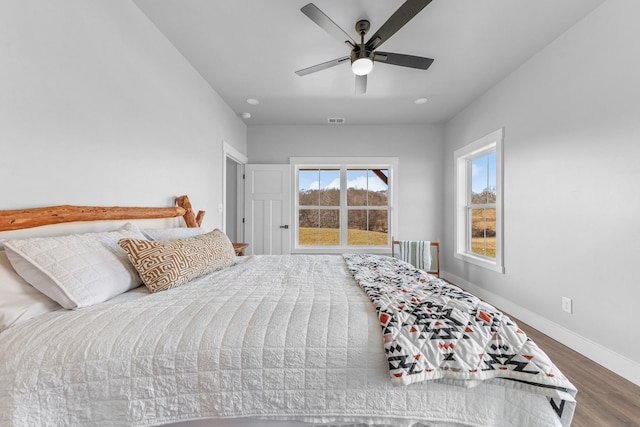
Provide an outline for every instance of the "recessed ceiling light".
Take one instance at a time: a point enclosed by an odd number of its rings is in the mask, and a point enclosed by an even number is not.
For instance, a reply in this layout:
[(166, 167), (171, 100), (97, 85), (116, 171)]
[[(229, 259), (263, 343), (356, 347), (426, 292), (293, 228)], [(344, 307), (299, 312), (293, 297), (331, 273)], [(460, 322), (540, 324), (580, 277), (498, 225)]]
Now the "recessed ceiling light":
[(419, 98), (414, 101), (415, 104), (420, 105), (425, 103), (429, 100), (428, 99), (423, 97), (424, 98)]
[(246, 99), (246, 102), (251, 105), (257, 105), (259, 104), (259, 100), (254, 98), (250, 98)]
[(242, 114), (242, 118), (246, 119), (250, 119), (251, 118), (251, 114), (248, 112), (243, 112)]

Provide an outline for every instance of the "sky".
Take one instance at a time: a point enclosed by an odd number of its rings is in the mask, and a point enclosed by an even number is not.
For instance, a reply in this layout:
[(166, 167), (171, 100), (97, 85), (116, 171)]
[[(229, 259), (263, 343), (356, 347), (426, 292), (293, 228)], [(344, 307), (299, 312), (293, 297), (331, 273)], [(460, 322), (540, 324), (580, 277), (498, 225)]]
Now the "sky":
[[(312, 171), (303, 170), (298, 173), (299, 187), (299, 191), (322, 188), (323, 189), (330, 189), (334, 188), (339, 189), (340, 185), (340, 170), (324, 170), (320, 171), (316, 170)], [(388, 189), (386, 184), (376, 176), (373, 172), (365, 170), (348, 170), (347, 175), (347, 184), (349, 188), (369, 189), (369, 191), (385, 191)]]
[(494, 152), (487, 155), (478, 157), (472, 160), (472, 171), (471, 175), (472, 183), (472, 193), (481, 193), (488, 187), (496, 187), (496, 153)]

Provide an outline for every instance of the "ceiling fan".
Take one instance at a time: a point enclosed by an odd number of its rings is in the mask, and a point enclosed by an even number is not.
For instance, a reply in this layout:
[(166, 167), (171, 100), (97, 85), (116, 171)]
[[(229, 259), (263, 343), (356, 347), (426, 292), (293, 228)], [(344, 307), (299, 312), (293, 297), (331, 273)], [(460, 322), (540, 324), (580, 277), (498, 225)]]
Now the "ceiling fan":
[(358, 43), (317, 7), (312, 2), (301, 8), (302, 12), (319, 26), (342, 43), (348, 44), (351, 48), (351, 55), (329, 61), (296, 71), (297, 75), (302, 76), (329, 68), (344, 63), (350, 59), (352, 70), (356, 76), (356, 94), (366, 94), (367, 75), (373, 68), (374, 61), (394, 65), (425, 70), (429, 68), (434, 60), (430, 58), (394, 53), (375, 51), (379, 47), (428, 5), (433, 0), (407, 0), (396, 11), (365, 44), (364, 37), (370, 29), (370, 21), (362, 19), (356, 22), (355, 29), (360, 37), (360, 43)]

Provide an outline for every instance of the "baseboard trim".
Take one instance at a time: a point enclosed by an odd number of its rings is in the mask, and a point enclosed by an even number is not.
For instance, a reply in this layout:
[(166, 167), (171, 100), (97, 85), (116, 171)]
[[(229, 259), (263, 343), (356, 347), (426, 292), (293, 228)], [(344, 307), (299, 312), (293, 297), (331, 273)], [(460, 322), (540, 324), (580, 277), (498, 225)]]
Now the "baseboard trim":
[(502, 310), (512, 315), (554, 339), (639, 386), (640, 386), (640, 364), (574, 332), (500, 296), (486, 290), (464, 279), (445, 271), (441, 271), (441, 277), (457, 285)]

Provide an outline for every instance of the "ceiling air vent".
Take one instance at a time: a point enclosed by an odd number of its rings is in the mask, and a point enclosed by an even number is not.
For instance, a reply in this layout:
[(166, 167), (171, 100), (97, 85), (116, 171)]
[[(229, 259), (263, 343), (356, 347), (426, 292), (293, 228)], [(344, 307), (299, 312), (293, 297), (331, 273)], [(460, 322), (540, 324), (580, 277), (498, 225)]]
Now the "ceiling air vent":
[(328, 124), (344, 124), (345, 120), (344, 118), (328, 118)]

